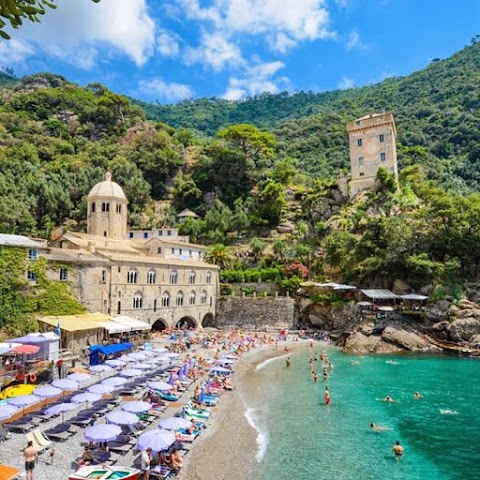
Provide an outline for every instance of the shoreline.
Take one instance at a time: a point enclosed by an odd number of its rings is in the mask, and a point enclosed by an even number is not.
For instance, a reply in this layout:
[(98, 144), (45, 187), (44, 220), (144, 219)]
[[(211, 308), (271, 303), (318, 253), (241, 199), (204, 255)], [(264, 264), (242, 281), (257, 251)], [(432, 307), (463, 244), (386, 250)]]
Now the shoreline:
[(259, 462), (260, 454), (264, 454), (261, 433), (256, 430), (252, 419), (248, 417), (248, 408), (242, 397), (242, 392), (248, 385), (250, 376), (255, 374), (257, 365), (269, 360), (289, 354), (308, 347), (310, 341), (305, 340), (297, 342), (287, 342), (290, 349), (288, 353), (283, 350), (284, 342), (280, 345), (278, 350), (273, 350), (271, 346), (266, 346), (248, 353), (240, 360), (232, 380), (235, 387), (234, 392), (224, 392), (218, 406), (212, 409), (212, 418), (206, 430), (198, 440), (193, 445), (185, 459), (185, 465), (177, 479), (182, 480), (251, 480), (255, 478), (255, 469)]

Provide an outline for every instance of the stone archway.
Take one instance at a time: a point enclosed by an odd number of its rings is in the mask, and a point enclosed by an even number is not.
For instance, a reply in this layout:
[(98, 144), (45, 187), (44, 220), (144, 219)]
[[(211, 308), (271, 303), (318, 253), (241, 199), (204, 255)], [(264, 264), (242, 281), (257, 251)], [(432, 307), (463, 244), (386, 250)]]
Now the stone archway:
[(207, 313), (203, 318), (202, 322), (202, 326), (203, 328), (212, 327), (216, 327), (216, 325), (215, 316), (211, 313)]
[(186, 323), (187, 329), (193, 329), (198, 327), (198, 323), (197, 322), (193, 317), (189, 316), (183, 316), (175, 325), (176, 328), (182, 328), (185, 323)]
[(152, 331), (161, 331), (165, 330), (168, 326), (167, 322), (164, 320), (160, 318), (161, 319), (157, 319), (152, 325)]

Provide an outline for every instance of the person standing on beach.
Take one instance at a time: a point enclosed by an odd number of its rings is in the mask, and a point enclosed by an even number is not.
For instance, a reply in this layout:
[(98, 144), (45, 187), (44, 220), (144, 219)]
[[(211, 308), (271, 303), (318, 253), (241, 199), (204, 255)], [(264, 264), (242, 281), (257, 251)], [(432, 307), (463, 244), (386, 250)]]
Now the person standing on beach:
[(291, 361), (290, 357), (287, 357), (286, 362), (286, 366), (287, 368), (290, 367), (291, 363)]
[(152, 460), (151, 454), (152, 450), (151, 448), (147, 448), (143, 453), (142, 451), (141, 460), (141, 469), (143, 476), (143, 480), (149, 480), (150, 476), (150, 472), (151, 458)]
[(34, 480), (34, 470), (36, 463), (38, 460), (38, 454), (37, 450), (33, 446), (33, 441), (28, 441), (27, 447), (24, 451), (25, 464), (26, 476), (26, 480)]
[(331, 398), (329, 390), (329, 386), (325, 387), (324, 395), (325, 403), (326, 406), (329, 406), (331, 402)]

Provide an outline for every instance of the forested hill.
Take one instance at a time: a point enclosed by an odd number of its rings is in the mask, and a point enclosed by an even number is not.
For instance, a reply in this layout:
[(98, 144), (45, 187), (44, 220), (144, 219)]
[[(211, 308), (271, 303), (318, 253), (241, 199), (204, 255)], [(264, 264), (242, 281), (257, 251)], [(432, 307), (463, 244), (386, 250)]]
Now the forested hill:
[(474, 40), (471, 45), (445, 60), (436, 59), (425, 69), (405, 77), (391, 78), (377, 84), (355, 89), (322, 93), (302, 92), (291, 95), (283, 93), (277, 95), (265, 94), (239, 102), (232, 102), (219, 99), (203, 99), (183, 102), (176, 105), (163, 105), (140, 103), (148, 118), (162, 121), (176, 127), (192, 128), (210, 135), (226, 125), (245, 122), (273, 130), (279, 142), (279, 149), (297, 160), (301, 169), (316, 176), (331, 176), (347, 166), (348, 154), (344, 123), (369, 112), (386, 110), (394, 112), (397, 121), (400, 147), (400, 167), (416, 162), (425, 165), (429, 174), (455, 190), (466, 191), (470, 189), (480, 190), (480, 88), (480, 44)]

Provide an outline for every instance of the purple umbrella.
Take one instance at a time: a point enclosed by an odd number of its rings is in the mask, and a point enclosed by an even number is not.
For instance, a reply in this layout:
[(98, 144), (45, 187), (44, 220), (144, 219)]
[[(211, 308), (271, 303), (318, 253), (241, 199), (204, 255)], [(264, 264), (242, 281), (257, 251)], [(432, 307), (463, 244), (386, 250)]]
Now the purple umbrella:
[(150, 447), (154, 452), (159, 452), (168, 449), (175, 441), (175, 433), (169, 431), (163, 430), (152, 430), (154, 431), (149, 431), (141, 435), (138, 439), (137, 445), (138, 449), (143, 451)]
[(15, 397), (14, 397), (7, 399), (8, 404), (11, 405), (22, 407), (24, 407), (28, 405), (31, 405), (40, 401), (39, 397), (34, 395), (23, 395)]
[(218, 364), (223, 365), (231, 365), (235, 363), (235, 360), (231, 359), (228, 359), (224, 358), (226, 359), (221, 359), (217, 361)]
[(80, 389), (78, 383), (72, 380), (68, 379), (58, 379), (53, 381), (51, 385), (54, 387), (59, 388), (62, 390), (72, 391)]
[(68, 379), (77, 382), (84, 382), (88, 381), (92, 379), (92, 375), (91, 375), (84, 373), (72, 373), (67, 376)]
[(101, 395), (94, 393), (89, 392), (85, 392), (85, 393), (78, 394), (74, 396), (71, 398), (71, 402), (76, 403), (92, 403), (101, 400)]
[(101, 385), (105, 385), (115, 387), (125, 384), (128, 380), (126, 378), (116, 377), (111, 377), (106, 379), (101, 382)]
[(141, 370), (133, 369), (125, 369), (119, 373), (119, 375), (127, 377), (133, 377), (142, 375), (142, 371)]
[(154, 382), (153, 380), (152, 382), (147, 382), (148, 387), (154, 390), (167, 391), (171, 390), (172, 389), (172, 385), (168, 383), (161, 381)]
[(126, 362), (123, 361), (118, 359), (110, 359), (112, 360), (107, 360), (106, 359), (105, 364), (111, 367), (122, 367), (126, 365)]
[(185, 419), (180, 417), (171, 417), (160, 421), (160, 422), (158, 426), (166, 430), (172, 430), (185, 429), (190, 428), (192, 424), (191, 421)]
[(97, 443), (102, 442), (107, 442), (115, 440), (121, 433), (121, 428), (118, 426), (110, 424), (97, 424), (86, 429), (84, 433), (85, 438), (90, 441)]
[(128, 401), (130, 402), (125, 402), (121, 404), (121, 409), (127, 412), (134, 413), (144, 413), (148, 411), (152, 408), (152, 406), (149, 402), (141, 401)]
[(12, 405), (4, 404), (5, 405), (0, 405), (0, 421), (4, 420), (10, 417), (14, 414), (18, 412), (18, 408), (16, 406)]
[(139, 419), (136, 414), (125, 411), (116, 410), (106, 414), (106, 419), (109, 423), (117, 425), (134, 425), (138, 423)]
[(79, 407), (77, 405), (73, 403), (59, 403), (45, 410), (45, 413), (49, 415), (57, 415), (61, 413), (62, 414), (61, 419), (61, 423), (65, 422), (64, 421), (64, 412), (73, 410)]
[(152, 369), (152, 364), (145, 362), (141, 362), (143, 363), (137, 363), (134, 365), (134, 369), (147, 370)]
[(112, 367), (111, 367), (107, 365), (95, 365), (89, 367), (89, 370), (96, 373), (99, 373), (113, 370)]
[(165, 348), (161, 347), (156, 347), (158, 348), (153, 349), (153, 352), (158, 354), (162, 354), (167, 352), (169, 351)]
[(136, 359), (129, 355), (122, 355), (118, 360), (128, 363), (131, 362), (135, 362), (136, 360)]
[(185, 374), (183, 372), (183, 368), (179, 370), (178, 376), (178, 380), (181, 381), (185, 378)]
[(114, 391), (115, 387), (108, 385), (99, 384), (95, 384), (87, 388), (88, 392), (94, 393), (102, 395), (104, 394), (108, 394)]
[(33, 394), (38, 397), (45, 398), (50, 398), (58, 396), (62, 394), (62, 390), (60, 388), (56, 388), (52, 386), (41, 386), (34, 390)]
[(144, 360), (148, 357), (147, 356), (145, 353), (135, 352), (134, 353), (130, 353), (128, 356), (136, 360)]
[(180, 354), (171, 352), (167, 352), (169, 353), (165, 353), (163, 356), (170, 359), (177, 358), (181, 355)]
[(169, 384), (173, 386), (178, 377), (177, 376), (173, 371), (170, 375), (168, 382)]
[(228, 374), (232, 374), (233, 372), (232, 370), (225, 368), (216, 366), (210, 369), (210, 373)]

